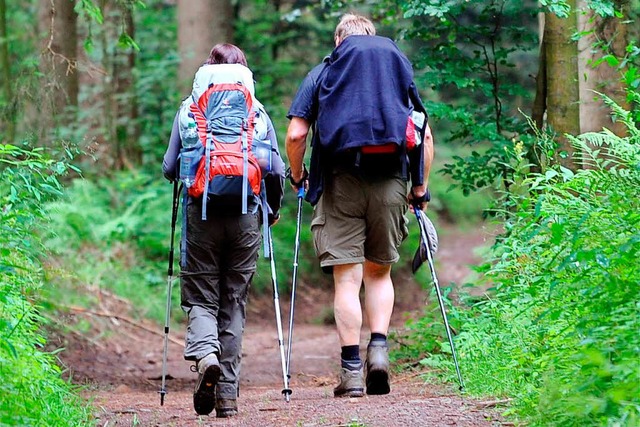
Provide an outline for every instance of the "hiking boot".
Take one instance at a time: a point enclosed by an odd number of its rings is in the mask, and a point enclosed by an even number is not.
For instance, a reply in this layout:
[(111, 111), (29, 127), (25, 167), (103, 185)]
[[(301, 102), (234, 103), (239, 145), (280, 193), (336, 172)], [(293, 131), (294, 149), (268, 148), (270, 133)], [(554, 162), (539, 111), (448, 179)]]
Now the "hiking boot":
[(334, 397), (362, 397), (364, 394), (364, 386), (363, 373), (362, 369), (358, 370), (349, 370), (345, 368), (341, 368), (340, 374), (339, 376), (340, 382), (338, 386), (334, 388)]
[(219, 362), (215, 354), (211, 353), (197, 362), (197, 366), (198, 378), (193, 396), (194, 408), (197, 414), (202, 415), (207, 415), (213, 411), (215, 404), (215, 388), (221, 373)]
[(236, 399), (222, 398), (218, 398), (215, 404), (216, 416), (219, 418), (226, 418), (234, 416), (238, 414), (238, 410), (237, 403)]
[(389, 368), (388, 347), (385, 342), (378, 342), (372, 341), (367, 348), (367, 355), (365, 364), (366, 374), (366, 392), (370, 395), (383, 395), (390, 393), (389, 376)]

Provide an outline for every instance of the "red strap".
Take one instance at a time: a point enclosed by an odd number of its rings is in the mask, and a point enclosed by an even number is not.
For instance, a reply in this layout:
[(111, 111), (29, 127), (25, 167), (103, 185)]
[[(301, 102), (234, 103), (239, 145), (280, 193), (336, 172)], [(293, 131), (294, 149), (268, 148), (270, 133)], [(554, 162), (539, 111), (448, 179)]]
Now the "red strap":
[[(398, 145), (394, 143), (390, 143), (386, 144), (373, 146), (365, 146), (361, 147), (361, 152), (364, 154), (391, 154), (397, 152), (398, 148)], [(407, 151), (410, 151), (416, 147), (415, 126), (413, 121), (411, 117), (409, 117), (408, 120), (405, 134)]]

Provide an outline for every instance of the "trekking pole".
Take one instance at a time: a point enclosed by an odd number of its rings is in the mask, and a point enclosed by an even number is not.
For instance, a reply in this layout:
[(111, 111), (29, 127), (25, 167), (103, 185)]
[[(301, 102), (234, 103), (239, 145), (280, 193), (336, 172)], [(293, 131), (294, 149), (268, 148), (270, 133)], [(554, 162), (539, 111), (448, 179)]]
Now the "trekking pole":
[(460, 391), (464, 391), (464, 385), (460, 371), (454, 344), (449, 325), (443, 298), (441, 294), (438, 280), (436, 274), (433, 259), (433, 255), (431, 250), (432, 245), (427, 228), (426, 222), (428, 219), (421, 209), (418, 207), (414, 206), (414, 212), (416, 216), (420, 230), (421, 242), (425, 249), (426, 258), (430, 269), (439, 305), (443, 319), (448, 339), (452, 352), (455, 367), (460, 386)]
[(292, 284), (290, 305), (289, 328), (287, 351), (287, 360), (286, 364), (287, 370), (287, 378), (291, 380), (291, 358), (294, 315), (295, 296), (297, 281), (298, 264), (300, 245), (300, 233), (303, 201), (305, 193), (304, 185), (298, 191), (298, 208), (297, 213), (294, 256), (293, 265)]
[(160, 392), (160, 402), (163, 407), (164, 398), (167, 393), (165, 386), (165, 383), (167, 371), (166, 367), (167, 361), (170, 316), (171, 304), (171, 296), (173, 277), (174, 273), (173, 269), (174, 253), (174, 245), (175, 227), (177, 219), (179, 200), (179, 181), (175, 180), (173, 188), (172, 213), (171, 226), (171, 231), (169, 257), (168, 275), (167, 284), (167, 297), (165, 321), (164, 332), (163, 358), (162, 367), (162, 380)]
[(289, 402), (289, 397), (292, 391), (289, 387), (285, 359), (283, 334), (278, 289), (276, 275), (275, 263), (271, 230), (269, 226), (267, 237), (268, 241), (270, 261), (272, 285), (273, 285), (273, 295), (276, 319), (276, 323), (278, 335), (278, 341), (280, 353), (284, 386), (282, 393), (284, 396), (286, 401)]

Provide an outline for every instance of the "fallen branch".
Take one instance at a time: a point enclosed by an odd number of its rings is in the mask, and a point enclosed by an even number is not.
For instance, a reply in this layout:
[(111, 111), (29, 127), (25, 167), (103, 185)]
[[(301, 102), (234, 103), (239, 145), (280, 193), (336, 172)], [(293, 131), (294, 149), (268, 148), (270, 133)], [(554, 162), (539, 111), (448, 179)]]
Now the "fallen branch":
[(403, 374), (400, 378), (395, 381), (397, 383), (402, 383), (407, 381), (412, 380), (415, 378), (428, 373), (429, 371), (424, 370), (422, 371), (417, 371), (410, 374)]
[[(164, 333), (160, 331), (153, 329), (134, 320), (128, 317), (122, 315), (114, 314), (106, 312), (100, 312), (91, 310), (76, 306), (60, 306), (62, 307), (78, 313), (81, 313), (96, 316), (110, 318), (119, 320), (146, 331), (153, 334), (163, 336), (164, 338)], [(173, 338), (170, 336), (167, 338), (173, 343), (182, 347), (184, 347), (184, 343)]]
[(90, 344), (95, 346), (100, 349), (104, 350), (106, 348), (94, 339), (92, 339), (84, 335), (72, 327), (63, 323), (58, 319), (45, 313), (40, 313), (40, 315), (44, 317), (49, 321), (62, 327), (74, 335), (78, 336), (81, 339), (86, 341)]
[(476, 406), (481, 409), (498, 406), (499, 405), (506, 404), (512, 401), (514, 399), (508, 398), (507, 399), (503, 399), (490, 401), (480, 402), (475, 403), (475, 407)]

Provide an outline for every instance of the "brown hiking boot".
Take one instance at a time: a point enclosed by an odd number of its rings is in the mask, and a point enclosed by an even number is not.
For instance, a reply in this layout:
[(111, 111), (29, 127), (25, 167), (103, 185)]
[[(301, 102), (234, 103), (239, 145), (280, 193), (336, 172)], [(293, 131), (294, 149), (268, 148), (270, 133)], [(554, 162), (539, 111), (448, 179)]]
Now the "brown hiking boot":
[(340, 382), (338, 386), (334, 388), (334, 397), (362, 397), (364, 394), (364, 382), (362, 369), (353, 371), (342, 367), (339, 376)]
[(370, 395), (382, 395), (390, 393), (389, 376), (389, 369), (388, 346), (384, 343), (378, 343), (374, 341), (369, 344), (367, 348), (367, 355), (365, 364), (366, 372), (366, 392)]
[(216, 416), (219, 418), (226, 418), (234, 416), (238, 414), (238, 410), (237, 403), (236, 399), (222, 398), (218, 398), (215, 403)]
[(215, 354), (211, 353), (197, 362), (197, 366), (198, 378), (193, 396), (194, 408), (197, 414), (202, 415), (207, 415), (213, 411), (216, 402), (215, 395), (215, 388), (221, 373), (219, 362)]

